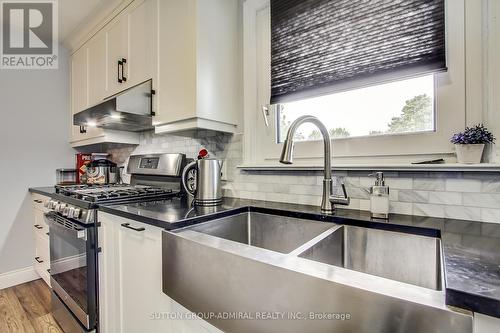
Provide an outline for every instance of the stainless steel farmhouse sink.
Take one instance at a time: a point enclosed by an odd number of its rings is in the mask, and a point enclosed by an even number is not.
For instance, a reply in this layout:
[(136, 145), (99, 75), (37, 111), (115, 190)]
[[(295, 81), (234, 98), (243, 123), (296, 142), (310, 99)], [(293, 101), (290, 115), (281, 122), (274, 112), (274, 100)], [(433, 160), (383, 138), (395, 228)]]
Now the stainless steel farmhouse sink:
[(194, 313), (203, 314), (205, 319), (226, 333), (285, 332), (343, 333), (366, 332), (375, 333), (395, 332), (416, 333), (441, 332), (472, 333), (472, 318), (470, 314), (446, 308), (442, 282), (441, 244), (438, 238), (330, 223), (259, 212), (249, 209), (249, 213), (238, 213), (174, 231), (164, 231), (162, 237), (163, 292)]
[(344, 225), (334, 232), (311, 246), (298, 256), (300, 257), (332, 265), (346, 268), (398, 281), (436, 290), (441, 289), (440, 278), (440, 240), (435, 238), (374, 229)]
[(262, 248), (271, 250), (282, 253), (288, 253), (332, 227), (330, 223), (319, 222), (311, 220), (306, 220), (252, 212), (246, 212), (207, 222), (190, 228), (190, 230), (199, 232), (229, 240)]

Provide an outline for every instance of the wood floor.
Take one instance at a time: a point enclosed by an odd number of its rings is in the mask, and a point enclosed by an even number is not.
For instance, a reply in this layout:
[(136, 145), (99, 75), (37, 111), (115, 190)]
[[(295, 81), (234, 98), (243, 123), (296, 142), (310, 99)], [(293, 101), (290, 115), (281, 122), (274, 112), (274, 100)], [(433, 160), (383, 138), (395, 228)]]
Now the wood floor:
[(64, 333), (58, 325), (50, 313), (50, 290), (43, 280), (39, 279), (34, 281), (9, 288), (0, 290), (0, 333), (18, 332), (49, 333)]

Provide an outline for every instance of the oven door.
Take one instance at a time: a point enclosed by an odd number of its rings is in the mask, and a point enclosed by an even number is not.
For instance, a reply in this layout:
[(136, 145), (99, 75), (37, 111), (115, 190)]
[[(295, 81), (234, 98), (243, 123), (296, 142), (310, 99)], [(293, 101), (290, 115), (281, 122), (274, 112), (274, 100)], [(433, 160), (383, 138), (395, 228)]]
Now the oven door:
[(50, 245), (50, 268), (51, 284), (53, 291), (78, 320), (86, 329), (93, 329), (96, 324), (97, 305), (96, 294), (96, 264), (95, 241), (95, 226), (79, 224), (54, 212), (50, 212), (45, 215), (49, 225)]

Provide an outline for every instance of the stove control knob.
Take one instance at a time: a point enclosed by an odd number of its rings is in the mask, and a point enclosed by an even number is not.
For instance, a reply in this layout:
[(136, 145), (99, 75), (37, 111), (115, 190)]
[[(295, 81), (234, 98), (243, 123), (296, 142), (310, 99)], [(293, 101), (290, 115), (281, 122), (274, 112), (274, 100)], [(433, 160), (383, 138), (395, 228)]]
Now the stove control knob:
[(62, 215), (66, 217), (69, 217), (70, 206), (66, 205), (65, 205), (62, 211)]
[(73, 218), (74, 210), (75, 208), (72, 206), (68, 208), (68, 213), (67, 217), (69, 218)]
[(47, 202), (47, 208), (54, 210), (57, 204), (57, 201), (53, 200), (51, 200)]
[(67, 204), (63, 203), (61, 203), (57, 206), (56, 211), (62, 214), (63, 213), (65, 208), (66, 208)]
[(75, 219), (79, 219), (81, 215), (81, 209), (78, 208), (74, 208), (73, 217)]

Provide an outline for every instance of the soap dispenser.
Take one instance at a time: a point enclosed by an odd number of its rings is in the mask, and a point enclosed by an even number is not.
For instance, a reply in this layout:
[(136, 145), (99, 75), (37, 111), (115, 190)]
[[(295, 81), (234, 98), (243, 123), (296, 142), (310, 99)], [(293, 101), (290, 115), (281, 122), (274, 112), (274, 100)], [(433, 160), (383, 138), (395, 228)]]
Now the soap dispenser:
[(372, 218), (384, 219), (388, 219), (389, 215), (389, 187), (385, 185), (384, 175), (383, 172), (377, 172), (368, 176), (376, 176), (375, 184), (370, 189), (371, 215)]

